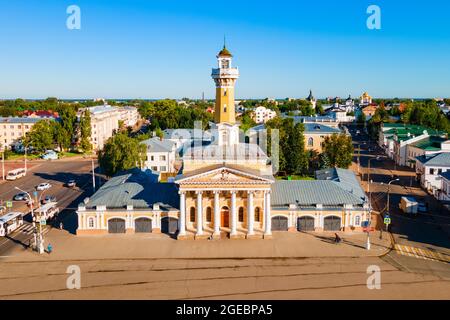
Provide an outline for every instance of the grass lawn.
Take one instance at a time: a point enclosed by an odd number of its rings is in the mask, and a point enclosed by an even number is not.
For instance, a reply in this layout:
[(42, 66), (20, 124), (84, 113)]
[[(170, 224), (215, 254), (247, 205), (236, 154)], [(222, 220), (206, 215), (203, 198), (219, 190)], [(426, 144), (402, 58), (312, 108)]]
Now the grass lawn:
[[(7, 160), (24, 160), (24, 154), (14, 153), (10, 153), (4, 158)], [(31, 160), (40, 158), (40, 155), (36, 154), (27, 154), (27, 160)]]
[[(291, 175), (291, 180), (316, 180), (312, 177), (306, 176), (295, 175)], [(288, 180), (288, 176), (277, 176), (276, 179), (279, 180)]]
[(82, 153), (72, 152), (62, 152), (60, 153), (59, 154), (59, 158), (66, 158), (71, 157), (80, 156), (84, 155)]

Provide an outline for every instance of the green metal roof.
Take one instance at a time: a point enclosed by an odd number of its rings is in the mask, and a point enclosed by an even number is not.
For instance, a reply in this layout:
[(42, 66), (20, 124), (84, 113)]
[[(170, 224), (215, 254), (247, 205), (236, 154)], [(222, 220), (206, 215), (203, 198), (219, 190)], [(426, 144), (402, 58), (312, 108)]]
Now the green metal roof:
[(412, 144), (411, 145), (426, 151), (437, 151), (441, 150), (441, 143), (447, 141), (447, 139), (441, 137), (431, 136), (426, 138)]

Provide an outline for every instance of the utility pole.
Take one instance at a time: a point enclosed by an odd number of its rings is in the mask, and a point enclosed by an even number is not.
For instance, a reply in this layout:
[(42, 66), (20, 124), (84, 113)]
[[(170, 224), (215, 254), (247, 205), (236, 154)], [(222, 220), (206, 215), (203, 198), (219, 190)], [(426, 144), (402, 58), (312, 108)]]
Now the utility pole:
[(4, 161), (5, 161), (4, 157), (5, 157), (4, 153), (4, 149), (2, 149), (2, 180), (5, 180), (5, 168)]
[(27, 166), (27, 146), (25, 145), (24, 149), (25, 151), (24, 156), (24, 160), (25, 174), (26, 176)]
[(92, 156), (91, 160), (92, 172), (92, 181), (93, 187), (93, 191), (94, 193), (96, 189), (95, 180), (95, 172), (94, 163), (94, 159)]

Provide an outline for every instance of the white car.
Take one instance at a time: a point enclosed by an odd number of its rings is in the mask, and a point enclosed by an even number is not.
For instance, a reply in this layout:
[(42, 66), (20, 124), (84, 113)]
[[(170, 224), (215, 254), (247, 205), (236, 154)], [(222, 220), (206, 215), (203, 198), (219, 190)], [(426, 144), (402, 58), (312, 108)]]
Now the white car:
[(39, 184), (37, 187), (36, 185), (36, 190), (41, 191), (46, 190), (51, 188), (51, 184), (47, 183), (43, 183)]

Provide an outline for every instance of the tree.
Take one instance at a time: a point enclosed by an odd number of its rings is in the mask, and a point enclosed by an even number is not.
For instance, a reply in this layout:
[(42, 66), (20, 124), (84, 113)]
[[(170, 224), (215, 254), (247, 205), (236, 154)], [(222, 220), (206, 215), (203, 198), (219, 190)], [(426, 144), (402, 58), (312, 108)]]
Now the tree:
[(26, 135), (25, 139), (26, 141), (26, 145), (31, 146), (38, 152), (43, 152), (48, 149), (49, 149), (53, 146), (54, 138), (54, 129), (53, 125), (49, 119), (38, 121)]
[(124, 133), (120, 133), (108, 139), (103, 149), (99, 153), (99, 163), (101, 167), (107, 175), (111, 176), (121, 171), (133, 168), (138, 167), (145, 161), (146, 151), (146, 146), (137, 140), (130, 137)]
[(91, 119), (89, 110), (86, 109), (81, 115), (80, 118), (79, 122), (80, 142), (80, 146), (81, 150), (85, 153), (91, 151), (92, 149), (92, 145), (90, 141), (91, 133)]
[(347, 169), (351, 165), (354, 151), (352, 140), (351, 136), (343, 134), (334, 134), (325, 138), (323, 150), (324, 156), (328, 158), (329, 163), (330, 167), (337, 167)]
[(358, 115), (357, 119), (357, 123), (360, 124), (364, 124), (366, 121), (366, 117), (364, 113), (364, 112), (361, 111)]

